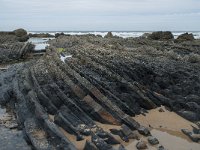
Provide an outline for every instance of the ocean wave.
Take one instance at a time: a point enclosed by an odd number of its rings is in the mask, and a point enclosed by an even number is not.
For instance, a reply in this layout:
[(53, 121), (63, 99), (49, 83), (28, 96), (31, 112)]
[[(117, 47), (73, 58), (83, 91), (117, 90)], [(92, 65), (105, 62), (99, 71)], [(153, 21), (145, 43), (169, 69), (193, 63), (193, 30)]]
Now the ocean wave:
[[(48, 33), (52, 35), (56, 35), (54, 34), (63, 32), (64, 34), (75, 35), (82, 35), (89, 34), (100, 35), (104, 37), (107, 33), (108, 32), (103, 31), (105, 32), (95, 31), (84, 32), (78, 31), (80, 32), (76, 31), (78, 32), (67, 31), (53, 32), (44, 32), (46, 31), (39, 32), (35, 31), (37, 32), (28, 32), (32, 34), (44, 33)], [(131, 32), (128, 31), (124, 32), (118, 32), (114, 31), (113, 33), (112, 31), (113, 35), (125, 38), (134, 37), (139, 37), (143, 35), (145, 33), (152, 33), (151, 31), (145, 32), (140, 32), (142, 31), (138, 32), (137, 31)], [(193, 32), (189, 32), (187, 33), (192, 33), (194, 35), (195, 39), (200, 39), (200, 31), (197, 31)], [(176, 38), (180, 35), (187, 32), (188, 31), (182, 31), (180, 32), (172, 32), (175, 38)]]

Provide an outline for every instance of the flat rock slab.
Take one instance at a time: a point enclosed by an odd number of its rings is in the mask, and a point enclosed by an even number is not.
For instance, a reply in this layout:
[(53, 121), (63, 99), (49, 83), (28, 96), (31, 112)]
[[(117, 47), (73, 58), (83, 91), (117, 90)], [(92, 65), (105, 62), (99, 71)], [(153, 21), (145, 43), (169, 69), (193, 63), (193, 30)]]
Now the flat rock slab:
[(23, 137), (22, 131), (12, 130), (10, 130), (4, 127), (0, 127), (0, 149), (3, 150), (31, 150), (31, 148), (26, 142)]

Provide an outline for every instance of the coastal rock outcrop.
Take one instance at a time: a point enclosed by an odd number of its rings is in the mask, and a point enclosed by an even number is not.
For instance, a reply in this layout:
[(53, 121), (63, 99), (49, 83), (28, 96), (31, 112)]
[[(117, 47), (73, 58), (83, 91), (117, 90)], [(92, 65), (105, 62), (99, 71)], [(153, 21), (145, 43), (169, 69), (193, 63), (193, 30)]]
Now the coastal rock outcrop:
[(22, 29), (18, 29), (13, 31), (15, 35), (16, 35), (19, 42), (26, 42), (29, 38), (29, 37), (26, 30)]
[(109, 32), (103, 37), (107, 38), (111, 38), (114, 37), (112, 33), (113, 32)]
[(148, 39), (155, 40), (173, 40), (174, 38), (173, 34), (169, 31), (157, 31), (159, 32), (154, 32), (149, 35), (148, 34)]
[[(28, 141), (30, 142), (34, 149), (65, 149), (76, 150), (80, 143), (84, 143), (82, 149), (99, 149), (101, 150), (114, 149), (115, 146), (134, 139), (139, 140), (139, 136), (147, 137), (151, 135), (150, 130), (139, 123), (133, 118), (134, 116), (163, 105), (176, 112), (191, 112), (195, 116), (196, 122), (200, 120), (199, 108), (200, 104), (199, 100), (200, 94), (200, 77), (199, 62), (192, 63), (184, 58), (192, 53), (199, 55), (199, 51), (200, 43), (175, 43), (172, 41), (157, 41), (145, 39), (131, 38), (104, 38), (92, 35), (83, 35), (81, 36), (60, 36), (53, 40), (49, 41), (50, 46), (46, 50), (46, 54), (38, 60), (34, 60), (23, 63), (15, 64), (6, 71), (0, 72), (0, 103), (4, 105), (13, 105), (18, 119), (19, 127), (23, 129)], [(140, 141), (135, 147), (140, 149), (149, 147), (148, 143)], [(149, 141), (154, 144), (158, 144), (158, 139), (150, 137)], [(111, 125), (113, 129), (107, 130), (103, 127), (106, 125)], [(124, 145), (119, 147), (124, 150)], [(187, 116), (187, 120), (193, 118)]]
[(27, 35), (27, 31), (23, 29), (17, 29), (13, 31), (14, 33), (17, 37), (21, 37)]
[(55, 34), (55, 38), (58, 38), (60, 36), (64, 36), (65, 35), (62, 31), (61, 33), (57, 33)]
[(24, 58), (29, 53), (33, 50), (34, 46), (30, 43), (25, 43), (28, 39), (29, 38), (26, 31), (23, 29), (18, 29), (12, 32), (0, 32), (0, 63), (3, 63), (12, 61), (16, 61)]
[(176, 42), (180, 42), (189, 41), (193, 41), (194, 39), (194, 37), (192, 33), (191, 34), (187, 33), (183, 33), (185, 34), (181, 34), (180, 37), (179, 35), (175, 41)]
[(143, 141), (139, 141), (136, 146), (138, 150), (142, 150), (147, 149), (147, 144)]

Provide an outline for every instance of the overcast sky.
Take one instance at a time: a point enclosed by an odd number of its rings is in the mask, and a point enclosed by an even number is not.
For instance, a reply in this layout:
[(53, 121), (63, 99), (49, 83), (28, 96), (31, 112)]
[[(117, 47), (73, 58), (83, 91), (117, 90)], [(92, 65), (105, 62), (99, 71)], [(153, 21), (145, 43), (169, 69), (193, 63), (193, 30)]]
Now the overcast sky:
[(20, 27), (24, 28), (30, 31), (62, 31), (60, 30), (69, 31), (129, 31), (151, 31), (155, 30), (192, 31), (200, 31), (200, 0), (0, 0), (0, 30), (13, 30)]

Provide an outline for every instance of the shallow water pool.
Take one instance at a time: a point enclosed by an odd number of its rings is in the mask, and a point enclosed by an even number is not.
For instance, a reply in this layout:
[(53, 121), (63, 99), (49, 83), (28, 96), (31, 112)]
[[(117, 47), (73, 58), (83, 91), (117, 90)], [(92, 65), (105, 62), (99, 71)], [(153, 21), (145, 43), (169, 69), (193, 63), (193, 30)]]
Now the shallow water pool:
[(45, 46), (49, 46), (48, 41), (53, 39), (55, 38), (31, 38), (27, 41), (30, 42), (35, 45), (35, 51), (43, 50), (47, 47)]

